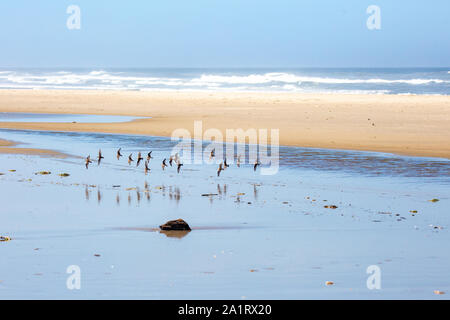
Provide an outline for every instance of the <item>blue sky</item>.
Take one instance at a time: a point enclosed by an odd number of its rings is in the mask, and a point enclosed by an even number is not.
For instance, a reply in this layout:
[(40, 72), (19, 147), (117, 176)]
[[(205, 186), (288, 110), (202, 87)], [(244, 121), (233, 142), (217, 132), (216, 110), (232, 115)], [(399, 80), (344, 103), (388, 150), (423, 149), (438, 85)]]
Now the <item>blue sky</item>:
[[(0, 67), (422, 67), (450, 67), (450, 0), (424, 0), (307, 0), (303, 1), (285, 0), (201, 0), (197, 1), (175, 0), (156, 1), (142, 0), (116, 1), (94, 0), (3, 0), (0, 4)], [(366, 26), (367, 15), (366, 8), (373, 3), (381, 8), (381, 30), (369, 31)], [(67, 15), (66, 10), (71, 3), (81, 7), (81, 30), (68, 30), (66, 26)]]

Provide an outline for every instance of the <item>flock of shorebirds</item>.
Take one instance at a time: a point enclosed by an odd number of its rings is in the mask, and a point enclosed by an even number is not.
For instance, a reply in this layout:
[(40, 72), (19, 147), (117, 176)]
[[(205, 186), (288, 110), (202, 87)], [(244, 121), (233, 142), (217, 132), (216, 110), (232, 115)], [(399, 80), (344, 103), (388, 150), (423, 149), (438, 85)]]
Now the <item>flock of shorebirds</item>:
[[(180, 173), (181, 167), (184, 165), (182, 164), (178, 153), (169, 157), (169, 165), (167, 163), (167, 158), (164, 158), (161, 165), (162, 169), (163, 170), (170, 165), (172, 167), (175, 163), (177, 167), (177, 173)], [(144, 161), (144, 171), (146, 175), (150, 170), (149, 163), (152, 158), (153, 160), (152, 151), (147, 153), (146, 161), (143, 159), (141, 152), (138, 152), (136, 163), (137, 168), (141, 162)], [(219, 165), (217, 172), (217, 176), (220, 176), (221, 171), (222, 171), (229, 167), (226, 158)], [(88, 155), (85, 160), (85, 166), (87, 170), (92, 162), (90, 155)], [(104, 157), (100, 148), (98, 155), (97, 162), (99, 166)], [(121, 152), (121, 148), (118, 148), (116, 155), (118, 161), (123, 156)], [(128, 157), (128, 164), (131, 165), (131, 163), (135, 161), (133, 158), (133, 152)], [(260, 160), (256, 160), (253, 166), (255, 172), (257, 167), (261, 165)], [(240, 167), (241, 163), (241, 154), (237, 158), (237, 167)], [(210, 153), (210, 159), (215, 158), (215, 148)]]

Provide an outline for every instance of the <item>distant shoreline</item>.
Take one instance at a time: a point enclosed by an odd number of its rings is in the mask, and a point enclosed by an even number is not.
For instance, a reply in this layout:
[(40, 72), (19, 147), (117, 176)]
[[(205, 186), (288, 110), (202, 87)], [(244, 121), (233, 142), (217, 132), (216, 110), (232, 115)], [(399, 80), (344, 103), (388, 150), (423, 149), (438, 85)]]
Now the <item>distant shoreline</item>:
[(280, 145), (291, 146), (372, 151), (393, 153), (405, 155), (450, 158), (450, 97), (442, 95), (340, 94), (325, 93), (321, 94), (250, 92), (146, 91), (64, 90), (0, 90), (0, 112), (83, 114), (116, 115), (151, 117), (151, 119), (141, 119), (123, 123), (32, 123), (0, 122), (0, 128), (84, 132), (97, 132), (164, 136), (169, 137), (176, 128), (184, 128), (192, 132), (194, 121), (202, 121), (203, 129), (216, 128), (225, 133), (225, 129), (280, 129)]

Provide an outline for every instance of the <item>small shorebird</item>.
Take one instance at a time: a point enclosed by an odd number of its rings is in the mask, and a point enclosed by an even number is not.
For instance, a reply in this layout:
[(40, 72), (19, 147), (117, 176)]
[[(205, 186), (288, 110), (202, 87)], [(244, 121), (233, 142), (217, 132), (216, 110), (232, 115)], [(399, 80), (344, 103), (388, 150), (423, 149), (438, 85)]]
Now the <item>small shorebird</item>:
[(147, 157), (147, 161), (151, 161), (149, 160), (153, 158), (151, 155), (152, 151), (150, 151), (149, 153), (148, 151)]
[(241, 161), (241, 155), (238, 155), (237, 160), (237, 167), (240, 167)]
[(87, 170), (89, 165), (91, 162), (92, 164), (91, 158), (90, 160), (90, 155), (88, 155), (85, 161), (85, 165)]
[(165, 157), (164, 160), (162, 162), (162, 168), (164, 171), (165, 167), (167, 167), (166, 160), (166, 159)]
[(147, 172), (151, 170), (150, 169), (148, 166), (148, 161), (145, 161), (144, 165), (145, 163), (145, 174), (149, 173)]
[(212, 150), (210, 154), (210, 159), (214, 158), (215, 156), (215, 148), (213, 149)]
[(183, 165), (179, 160), (177, 163), (177, 173), (180, 173), (181, 166), (183, 166)]
[(117, 160), (119, 160), (122, 155), (120, 151), (121, 151), (121, 149), (120, 147), (117, 151)]
[(169, 161), (169, 165), (172, 166), (172, 161), (173, 163), (174, 157), (172, 156), (170, 156)]
[(224, 170), (221, 162), (220, 164), (217, 172), (217, 176), (219, 177), (222, 170), (223, 171)]
[(224, 160), (224, 169), (228, 168), (230, 166), (227, 164), (226, 157)]
[(98, 156), (98, 165), (100, 165), (102, 159), (104, 159), (104, 157), (102, 155), (101, 149), (99, 149)]
[(180, 157), (179, 159), (179, 154), (177, 153), (175, 153), (174, 159), (177, 164), (179, 163)]
[(136, 167), (139, 166), (141, 160), (142, 162), (143, 158), (140, 151), (139, 153), (138, 151), (138, 155)]
[(258, 161), (260, 160), (256, 160), (254, 164), (254, 171), (256, 171), (257, 167), (261, 165), (262, 164)]
[(132, 153), (131, 153), (128, 158), (128, 163), (130, 166), (131, 162), (135, 161), (132, 159)]

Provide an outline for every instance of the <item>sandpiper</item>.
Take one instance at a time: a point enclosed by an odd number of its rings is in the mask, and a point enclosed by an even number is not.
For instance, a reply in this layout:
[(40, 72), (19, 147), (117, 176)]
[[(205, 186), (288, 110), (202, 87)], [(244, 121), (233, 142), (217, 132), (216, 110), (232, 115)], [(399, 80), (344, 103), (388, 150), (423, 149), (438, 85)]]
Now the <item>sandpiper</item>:
[(141, 160), (142, 162), (143, 158), (141, 154), (141, 152), (138, 152), (137, 164), (136, 167), (139, 166)]
[(121, 151), (121, 149), (120, 147), (117, 151), (117, 160), (119, 160), (122, 155), (120, 151)]
[(166, 160), (166, 159), (165, 157), (164, 160), (162, 162), (162, 168), (164, 171), (165, 167), (167, 167)]
[(174, 159), (173, 160), (173, 156), (170, 156), (169, 161), (169, 165), (172, 166), (172, 163)]
[(238, 155), (237, 160), (237, 167), (240, 167), (241, 161), (241, 155)]
[(150, 159), (154, 158), (151, 156), (152, 152), (151, 150), (149, 153), (148, 151), (147, 157), (147, 161), (150, 161)]
[(85, 161), (85, 165), (87, 170), (89, 165), (89, 164), (93, 162), (90, 160), (90, 155), (88, 155)]
[(224, 160), (224, 169), (228, 168), (229, 166), (227, 163), (226, 157)]
[(256, 171), (257, 167), (261, 165), (262, 164), (258, 161), (260, 160), (256, 160), (254, 164), (254, 171)]
[(128, 158), (128, 163), (130, 166), (131, 162), (135, 161), (132, 159), (132, 153), (131, 153)]
[(98, 165), (100, 165), (101, 160), (105, 158), (102, 156), (101, 148), (100, 150), (99, 148), (98, 157)]
[(215, 156), (215, 148), (213, 149), (212, 150), (210, 154), (210, 159), (214, 158)]
[(150, 169), (148, 166), (148, 161), (145, 161), (145, 174), (149, 173), (147, 172), (151, 170)]
[(177, 163), (177, 173), (180, 173), (181, 166), (183, 166), (183, 165), (179, 160)]
[(220, 172), (224, 170), (222, 164), (223, 163), (220, 163), (217, 173), (218, 178), (220, 176)]

